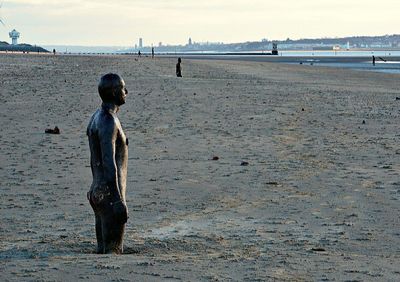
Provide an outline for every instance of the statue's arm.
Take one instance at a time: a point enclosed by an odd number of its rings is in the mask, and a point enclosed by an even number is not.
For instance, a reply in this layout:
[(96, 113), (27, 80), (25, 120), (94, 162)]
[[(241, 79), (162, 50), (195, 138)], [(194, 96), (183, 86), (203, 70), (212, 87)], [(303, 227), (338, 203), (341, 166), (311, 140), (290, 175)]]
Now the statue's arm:
[(116, 124), (112, 116), (107, 115), (103, 117), (103, 121), (99, 130), (99, 136), (101, 151), (101, 158), (102, 160), (104, 181), (105, 181), (110, 190), (112, 202), (117, 202), (121, 200), (121, 196), (120, 191), (118, 184), (118, 175), (116, 162), (115, 158), (116, 152), (116, 142), (118, 131)]
[(102, 158), (103, 168), (103, 173), (104, 179), (106, 183), (110, 190), (111, 202), (112, 207), (114, 216), (114, 220), (118, 221), (122, 223), (126, 223), (128, 218), (128, 211), (125, 203), (122, 198), (118, 184), (118, 174), (115, 156), (116, 156), (116, 141), (118, 133), (118, 128), (113, 117), (110, 115), (106, 115), (102, 117), (101, 127), (99, 129), (99, 135)]

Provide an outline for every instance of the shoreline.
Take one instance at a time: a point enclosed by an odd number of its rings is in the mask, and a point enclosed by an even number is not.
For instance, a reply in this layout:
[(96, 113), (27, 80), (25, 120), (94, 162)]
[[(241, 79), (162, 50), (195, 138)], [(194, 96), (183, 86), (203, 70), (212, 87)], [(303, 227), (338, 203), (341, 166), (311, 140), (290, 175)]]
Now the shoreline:
[[(233, 61), (253, 62), (262, 63), (264, 62), (294, 65), (296, 64), (305, 66), (324, 67), (330, 67), (342, 69), (350, 69), (360, 71), (364, 71), (395, 74), (400, 74), (400, 56), (389, 56), (385, 57), (377, 56), (376, 64), (372, 65), (372, 56), (358, 56), (354, 57), (348, 56), (291, 56), (263, 55), (221, 54), (212, 54), (190, 55), (186, 54), (166, 55), (156, 54), (156, 58), (175, 59), (179, 57), (186, 60), (204, 60)], [(79, 56), (96, 57), (100, 56), (107, 57), (118, 57), (137, 58), (137, 54), (97, 53), (68, 54), (62, 53), (57, 53), (56, 56)], [(22, 55), (25, 53), (19, 52), (0, 52), (0, 55)], [(33, 52), (28, 55), (38, 55), (53, 56), (53, 53), (37, 53)], [(143, 54), (141, 59), (150, 58), (149, 54)], [(381, 61), (382, 57), (386, 62)]]
[[(400, 57), (394, 56), (383, 58), (388, 62), (384, 63), (378, 56), (375, 66), (372, 63), (372, 56), (366, 57), (351, 57), (345, 56), (341, 57), (337, 56), (302, 56), (298, 57), (290, 56), (247, 56), (213, 55), (197, 56), (193, 55), (187, 56), (182, 55), (181, 58), (195, 60), (210, 60), (233, 61), (255, 62), (260, 63), (264, 62), (273, 63), (280, 63), (292, 65), (312, 66), (317, 67), (319, 66), (324, 67), (330, 67), (342, 69), (350, 69), (360, 71), (365, 71), (385, 73), (396, 74), (400, 74)], [(166, 56), (166, 58), (172, 58), (177, 57)]]

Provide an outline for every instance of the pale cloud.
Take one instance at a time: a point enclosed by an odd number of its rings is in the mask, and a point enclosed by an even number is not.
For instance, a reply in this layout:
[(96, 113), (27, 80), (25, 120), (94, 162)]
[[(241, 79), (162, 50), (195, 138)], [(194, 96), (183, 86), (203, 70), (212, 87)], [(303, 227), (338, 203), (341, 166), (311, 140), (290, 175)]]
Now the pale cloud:
[(10, 0), (4, 2), (1, 13), (7, 26), (6, 30), (0, 26), (0, 40), (7, 40), (8, 29), (15, 28), (20, 31), (22, 41), (31, 43), (54, 44), (113, 45), (132, 45), (142, 36), (146, 44), (162, 42), (167, 43), (185, 43), (190, 36), (197, 41), (213, 41), (236, 42), (266, 38), (273, 39), (313, 37), (396, 33), (400, 22), (396, 12), (400, 10), (400, 3), (396, 0), (382, 0), (378, 2), (370, 0), (359, 1), (351, 0), (284, 0), (276, 1), (254, 0), (135, 0), (88, 0), (84, 1), (74, 0)]

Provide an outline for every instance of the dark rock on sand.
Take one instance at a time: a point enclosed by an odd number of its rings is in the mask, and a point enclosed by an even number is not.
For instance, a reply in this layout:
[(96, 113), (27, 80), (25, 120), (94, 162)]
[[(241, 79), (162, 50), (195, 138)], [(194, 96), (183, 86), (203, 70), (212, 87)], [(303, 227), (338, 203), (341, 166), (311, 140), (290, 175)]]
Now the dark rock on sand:
[(49, 128), (45, 130), (45, 133), (50, 134), (60, 134), (60, 130), (56, 125), (54, 129), (49, 129)]

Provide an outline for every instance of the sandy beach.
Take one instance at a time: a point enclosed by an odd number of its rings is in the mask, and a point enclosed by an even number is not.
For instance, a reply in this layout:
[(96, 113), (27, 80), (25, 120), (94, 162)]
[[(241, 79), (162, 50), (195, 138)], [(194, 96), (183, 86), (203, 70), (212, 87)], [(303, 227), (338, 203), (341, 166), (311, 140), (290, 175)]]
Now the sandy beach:
[[(0, 54), (1, 149), (0, 162), (0, 281), (350, 281), (400, 281), (400, 157), (399, 137), (400, 75), (357, 71), (304, 65), (289, 65), (266, 62), (249, 62), (206, 60), (182, 60), (183, 78), (175, 78), (175, 58), (142, 58), (136, 61), (134, 56), (69, 56)], [(129, 155), (127, 203), (130, 215), (125, 236), (125, 255), (95, 255), (94, 214), (85, 196), (92, 182), (86, 127), (90, 117), (101, 103), (96, 89), (100, 75), (114, 71), (124, 78), (129, 94), (118, 115), (129, 141)], [(45, 128), (60, 127), (61, 135), (44, 134)]]

